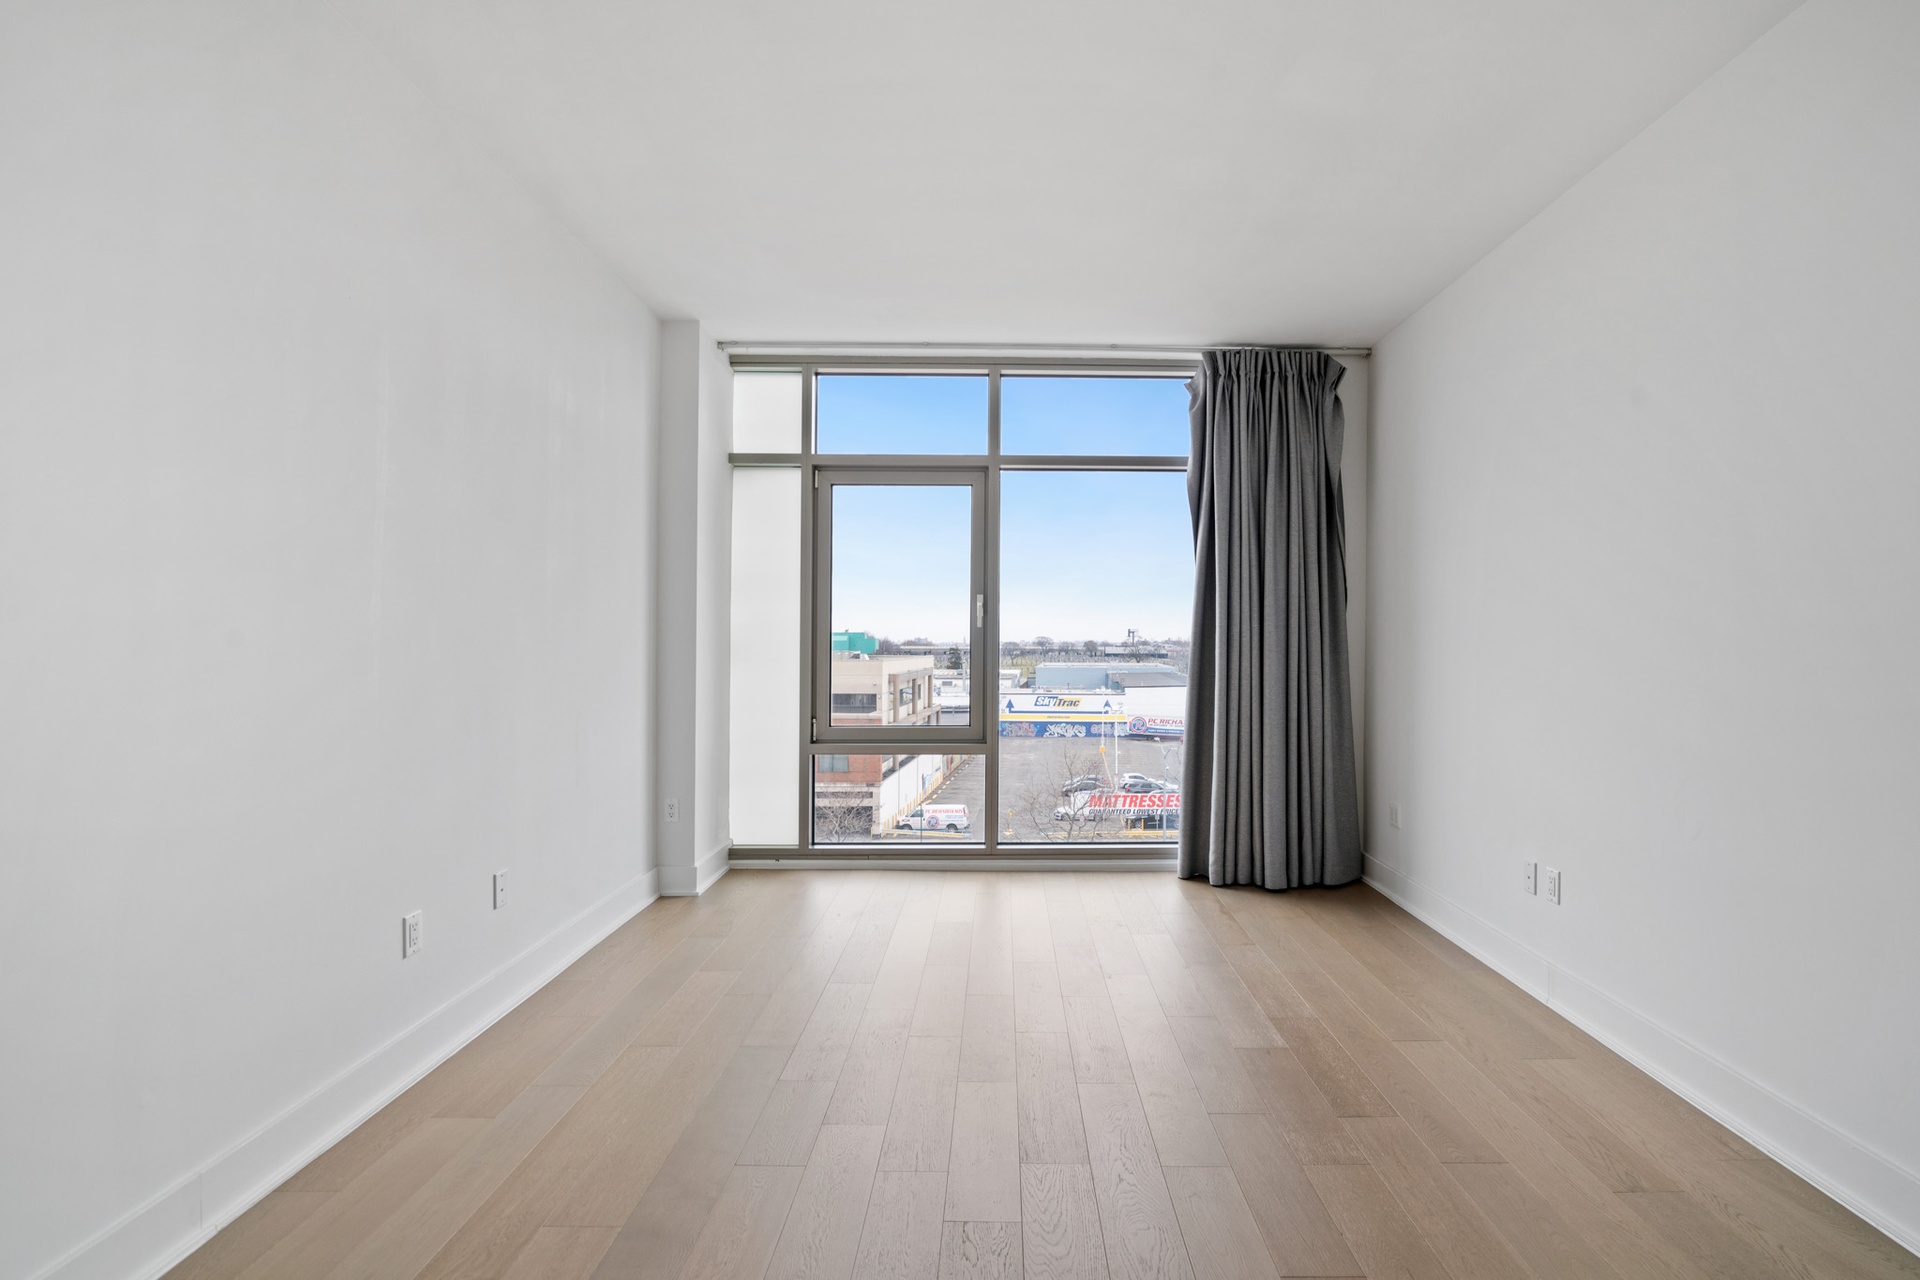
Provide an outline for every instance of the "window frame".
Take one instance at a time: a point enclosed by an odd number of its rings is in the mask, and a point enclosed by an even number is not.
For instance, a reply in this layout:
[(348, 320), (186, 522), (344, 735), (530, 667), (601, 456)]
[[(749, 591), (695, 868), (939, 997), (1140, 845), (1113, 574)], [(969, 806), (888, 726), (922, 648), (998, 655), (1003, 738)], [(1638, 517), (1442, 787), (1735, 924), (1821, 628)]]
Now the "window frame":
[[(813, 561), (809, 618), (804, 629), (809, 632), (813, 657), (810, 677), (813, 694), (809, 745), (896, 743), (978, 745), (984, 737), (985, 688), (978, 679), (971, 682), (969, 725), (834, 725), (832, 703), (833, 632), (832, 601), (833, 572), (832, 511), (835, 487), (967, 487), (970, 491), (968, 612), (971, 618), (967, 640), (975, 666), (985, 654), (983, 641), (986, 586), (985, 544), (987, 471), (983, 468), (939, 467), (880, 469), (819, 464), (812, 470), (813, 537), (809, 540)], [(876, 697), (876, 710), (899, 711), (898, 693), (890, 707), (884, 682)], [(898, 749), (882, 754), (903, 754)]]
[[(801, 625), (797, 838), (795, 846), (734, 846), (743, 855), (830, 859), (894, 859), (924, 862), (939, 858), (919, 846), (813, 843), (815, 758), (824, 755), (979, 755), (985, 772), (980, 843), (952, 847), (950, 855), (965, 861), (1164, 859), (1178, 837), (1097, 844), (1000, 842), (998, 715), (989, 713), (997, 702), (1002, 646), (999, 623), (1001, 477), (1005, 471), (1114, 472), (1188, 472), (1188, 455), (1002, 455), (1000, 448), (1001, 373), (1054, 376), (1190, 378), (1199, 371), (1198, 358), (1088, 358), (864, 357), (850, 360), (736, 353), (729, 357), (733, 371), (794, 372), (801, 378), (801, 451), (794, 453), (730, 452), (732, 467), (798, 468), (802, 494), (801, 600), (808, 613)], [(827, 510), (820, 479), (822, 473), (876, 475), (878, 483), (953, 483), (956, 476), (978, 476), (973, 578), (984, 608), (976, 614), (969, 725), (912, 728), (832, 726), (829, 712), (831, 647), (830, 547), (821, 530)], [(815, 390), (819, 374), (984, 374), (988, 380), (986, 454), (854, 454), (817, 452)]]

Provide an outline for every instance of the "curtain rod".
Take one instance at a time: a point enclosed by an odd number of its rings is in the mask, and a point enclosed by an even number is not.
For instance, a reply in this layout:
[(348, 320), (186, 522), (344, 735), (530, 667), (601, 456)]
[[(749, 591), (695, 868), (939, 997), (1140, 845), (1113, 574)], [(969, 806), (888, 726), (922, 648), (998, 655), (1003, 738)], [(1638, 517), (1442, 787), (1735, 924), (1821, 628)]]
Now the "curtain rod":
[[(831, 355), (842, 357), (865, 355), (957, 355), (990, 359), (997, 355), (1020, 356), (1093, 356), (1097, 355), (1148, 356), (1176, 359), (1196, 359), (1208, 347), (1155, 346), (1127, 344), (1018, 343), (1004, 344), (937, 343), (775, 342), (721, 341), (715, 345), (728, 354), (783, 356)], [(1334, 356), (1371, 356), (1370, 347), (1325, 347), (1303, 344), (1284, 346), (1279, 349), (1315, 351)]]

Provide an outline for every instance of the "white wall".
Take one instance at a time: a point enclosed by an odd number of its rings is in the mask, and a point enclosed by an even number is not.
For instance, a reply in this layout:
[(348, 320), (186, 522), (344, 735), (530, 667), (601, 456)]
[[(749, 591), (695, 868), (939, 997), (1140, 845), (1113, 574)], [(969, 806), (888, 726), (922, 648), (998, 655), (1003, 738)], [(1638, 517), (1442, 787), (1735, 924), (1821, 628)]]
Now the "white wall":
[[(1375, 348), (1370, 828), (1374, 878), (1907, 1241), (1920, 1244), (1920, 935), (1912, 793), (1920, 768), (1920, 446), (1912, 372), (1920, 342), (1920, 8), (1901, 0), (1811, 0)], [(1558, 909), (1520, 891), (1522, 854), (1564, 870), (1567, 900)], [(1403, 830), (1383, 821), (1388, 801), (1406, 806)]]
[[(653, 886), (647, 839), (655, 319), (642, 305), (325, 7), (259, 0), (143, 5), (6, 5), (0, 27), (0, 754), (0, 1275), (138, 1275), (243, 1203), (645, 901)], [(400, 915), (423, 909), (425, 951), (399, 959)], [(509, 909), (490, 911), (489, 874), (511, 868)]]
[(697, 654), (694, 754), (699, 772), (694, 814), (695, 889), (702, 892), (726, 868), (730, 844), (729, 819), (731, 592), (733, 471), (728, 459), (732, 441), (732, 371), (724, 353), (710, 340), (699, 351), (701, 388), (700, 447), (695, 482), (700, 499), (695, 531), (697, 597), (695, 611)]
[[(729, 698), (728, 674), (732, 501), (732, 476), (728, 458), (732, 432), (732, 374), (725, 357), (697, 320), (673, 320), (662, 325), (660, 450), (656, 479), (658, 557), (655, 755), (657, 807), (653, 817), (664, 894), (693, 895), (703, 891), (727, 869)], [(669, 823), (664, 808), (669, 797), (676, 801), (676, 818)]]

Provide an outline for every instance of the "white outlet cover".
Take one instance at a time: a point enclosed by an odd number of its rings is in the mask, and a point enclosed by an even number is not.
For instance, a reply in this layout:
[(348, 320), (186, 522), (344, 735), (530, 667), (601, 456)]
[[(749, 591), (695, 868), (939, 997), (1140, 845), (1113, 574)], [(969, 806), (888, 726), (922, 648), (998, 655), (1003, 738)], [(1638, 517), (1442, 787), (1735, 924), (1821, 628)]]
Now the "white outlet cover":
[(418, 952), (421, 946), (422, 920), (422, 912), (416, 911), (403, 917), (403, 958), (410, 957)]
[(1389, 803), (1388, 808), (1388, 817), (1391, 828), (1400, 829), (1402, 825), (1402, 814), (1400, 805), (1396, 803)]
[(1562, 891), (1561, 874), (1557, 869), (1547, 868), (1546, 873), (1546, 897), (1550, 903), (1557, 905), (1561, 902)]

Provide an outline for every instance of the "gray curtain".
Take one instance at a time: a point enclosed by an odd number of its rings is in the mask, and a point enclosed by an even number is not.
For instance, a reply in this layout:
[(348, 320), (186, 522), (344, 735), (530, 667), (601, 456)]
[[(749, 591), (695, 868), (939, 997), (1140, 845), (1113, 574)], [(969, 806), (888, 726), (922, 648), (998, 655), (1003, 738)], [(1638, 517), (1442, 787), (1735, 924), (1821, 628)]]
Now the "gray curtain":
[(1323, 353), (1266, 349), (1208, 351), (1190, 388), (1192, 429), (1189, 492), (1195, 538), (1196, 584), (1184, 760), (1179, 875), (1222, 885), (1258, 884), (1273, 889), (1352, 882), (1362, 870), (1346, 624), (1347, 592), (1341, 476), (1344, 418), (1337, 392), (1345, 368)]

